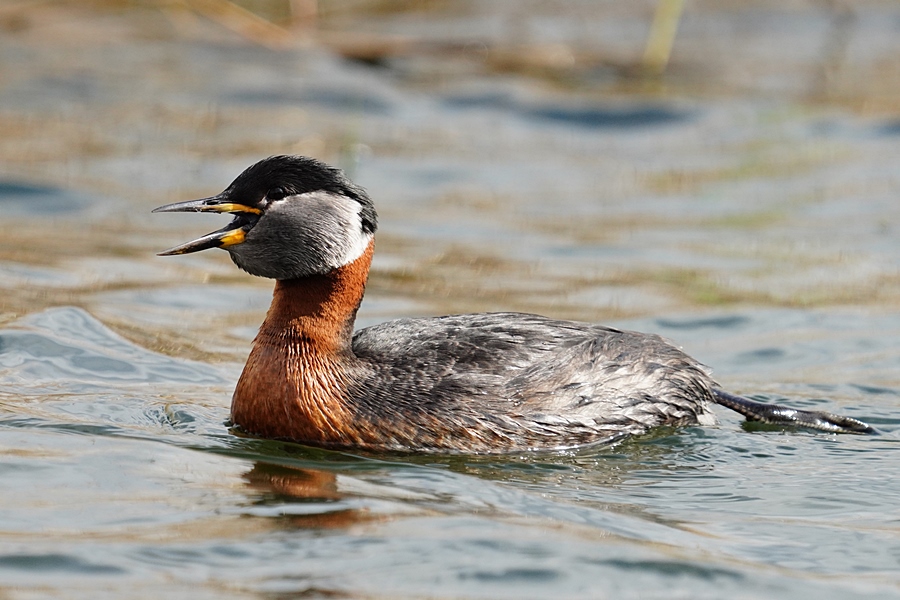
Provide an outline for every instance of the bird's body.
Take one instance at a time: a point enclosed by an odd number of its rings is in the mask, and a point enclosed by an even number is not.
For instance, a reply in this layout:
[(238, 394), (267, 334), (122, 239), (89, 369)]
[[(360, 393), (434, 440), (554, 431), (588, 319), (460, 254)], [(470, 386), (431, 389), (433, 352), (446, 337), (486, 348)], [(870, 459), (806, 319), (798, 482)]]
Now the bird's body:
[(711, 422), (712, 382), (702, 367), (659, 337), (517, 313), (491, 313), (395, 320), (349, 334), (371, 253), (367, 253), (352, 263), (330, 274), (277, 283), (272, 307), (260, 330), (233, 399), (232, 419), (246, 430), (265, 437), (295, 439), (323, 446), (398, 450), (427, 449), (447, 451), (492, 452), (505, 450), (570, 447), (606, 441), (625, 435), (642, 432), (655, 425)]
[(853, 419), (756, 403), (721, 391), (702, 365), (658, 336), (520, 313), (488, 313), (396, 320), (352, 333), (356, 312), (362, 300), (374, 248), (375, 212), (367, 195), (332, 168), (303, 157), (271, 157), (251, 167), (217, 197), (163, 207), (159, 210), (232, 212), (237, 215), (230, 226), (167, 252), (174, 255), (218, 246), (228, 249), (237, 265), (251, 273), (277, 279), (272, 305), (258, 334), (232, 400), (232, 422), (249, 434), (327, 447), (375, 450), (484, 453), (568, 448), (612, 441), (659, 425), (714, 424), (713, 403), (725, 404), (753, 419), (787, 422), (834, 431), (867, 431), (869, 427)]

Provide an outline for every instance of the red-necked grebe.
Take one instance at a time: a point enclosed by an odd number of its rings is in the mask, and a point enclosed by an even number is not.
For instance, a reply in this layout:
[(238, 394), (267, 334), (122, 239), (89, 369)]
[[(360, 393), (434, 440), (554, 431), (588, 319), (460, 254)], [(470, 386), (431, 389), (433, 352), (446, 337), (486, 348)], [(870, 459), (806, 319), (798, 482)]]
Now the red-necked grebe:
[(274, 297), (234, 393), (231, 414), (232, 423), (248, 434), (331, 448), (353, 448), (370, 450), (484, 453), (569, 448), (612, 441), (662, 425), (714, 424), (712, 404), (722, 404), (753, 420), (798, 425), (834, 432), (871, 433), (871, 427), (852, 418), (755, 402), (721, 390), (702, 365), (660, 337), (597, 325), (516, 313), (486, 313), (396, 320), (353, 332), (355, 317), (363, 296), (373, 253), (377, 216), (368, 194), (336, 169), (304, 156), (273, 156), (250, 166), (217, 196), (159, 207), (156, 212), (221, 212), (235, 215), (227, 227), (162, 253), (169, 256), (218, 247), (227, 250), (237, 266), (251, 274), (276, 280)]

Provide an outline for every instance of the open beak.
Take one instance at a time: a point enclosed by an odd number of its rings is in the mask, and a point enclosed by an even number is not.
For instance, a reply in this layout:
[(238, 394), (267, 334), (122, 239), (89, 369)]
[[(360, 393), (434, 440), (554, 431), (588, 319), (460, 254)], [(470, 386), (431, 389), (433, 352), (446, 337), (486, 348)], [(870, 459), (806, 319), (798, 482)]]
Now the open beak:
[(223, 228), (194, 240), (159, 253), (159, 256), (179, 255), (200, 251), (211, 248), (226, 248), (243, 242), (247, 233), (255, 224), (262, 213), (261, 209), (246, 205), (232, 202), (224, 193), (212, 197), (170, 204), (156, 208), (151, 212), (205, 212), (228, 213), (235, 215), (234, 219), (230, 224)]

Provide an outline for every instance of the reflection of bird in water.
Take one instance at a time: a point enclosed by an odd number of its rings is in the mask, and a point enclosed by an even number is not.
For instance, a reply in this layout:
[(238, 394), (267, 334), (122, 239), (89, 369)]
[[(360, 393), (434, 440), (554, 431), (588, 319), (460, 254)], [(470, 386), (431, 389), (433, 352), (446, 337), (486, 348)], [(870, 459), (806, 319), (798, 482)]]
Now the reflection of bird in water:
[(332, 472), (315, 469), (305, 469), (259, 462), (255, 464), (253, 468), (245, 474), (244, 478), (250, 487), (268, 496), (264, 501), (279, 500), (302, 500), (332, 502), (343, 498), (337, 488), (336, 475)]
[[(249, 488), (257, 495), (254, 505), (271, 505), (283, 508), (279, 513), (279, 521), (289, 528), (308, 529), (321, 529), (344, 528), (360, 523), (369, 522), (383, 518), (364, 509), (350, 507), (338, 503), (345, 497), (338, 489), (337, 476), (332, 472), (315, 469), (304, 469), (258, 462), (244, 476)], [(301, 502), (307, 510), (295, 512), (285, 509), (285, 505)]]
[(315, 160), (296, 156), (275, 156), (252, 165), (218, 196), (159, 207), (160, 212), (189, 211), (233, 213), (234, 220), (222, 229), (162, 253), (171, 256), (217, 247), (226, 249), (240, 268), (254, 275), (276, 279), (274, 298), (233, 396), (232, 422), (247, 433), (326, 447), (379, 450), (486, 453), (533, 449), (557, 449), (609, 441), (660, 425), (710, 424), (716, 422), (710, 407), (717, 402), (754, 420), (799, 425), (835, 432), (873, 432), (865, 423), (828, 413), (804, 411), (754, 402), (722, 391), (698, 362), (657, 336), (519, 313), (492, 313), (395, 320), (352, 333), (355, 316), (362, 299), (373, 253), (377, 214), (366, 192), (346, 179), (340, 171)]

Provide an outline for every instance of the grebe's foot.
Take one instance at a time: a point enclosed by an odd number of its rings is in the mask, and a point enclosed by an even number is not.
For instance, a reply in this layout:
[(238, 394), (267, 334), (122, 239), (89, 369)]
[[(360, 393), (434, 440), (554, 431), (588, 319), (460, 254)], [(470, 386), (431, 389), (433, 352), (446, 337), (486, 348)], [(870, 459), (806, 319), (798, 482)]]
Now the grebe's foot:
[(769, 404), (753, 401), (746, 398), (728, 393), (717, 389), (714, 393), (714, 398), (717, 403), (733, 410), (745, 416), (748, 420), (772, 424), (783, 424), (810, 428), (833, 433), (878, 434), (877, 430), (865, 423), (856, 419), (822, 411), (807, 411), (774, 404)]

